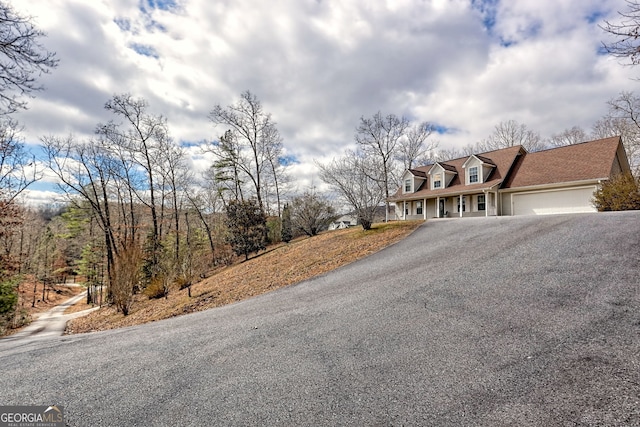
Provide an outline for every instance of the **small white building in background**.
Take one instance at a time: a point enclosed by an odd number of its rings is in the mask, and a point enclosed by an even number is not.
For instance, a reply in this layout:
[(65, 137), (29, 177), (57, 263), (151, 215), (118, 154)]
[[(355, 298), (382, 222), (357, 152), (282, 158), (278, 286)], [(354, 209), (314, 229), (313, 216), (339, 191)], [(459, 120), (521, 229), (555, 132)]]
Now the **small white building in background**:
[(345, 229), (357, 225), (357, 217), (350, 215), (344, 215), (329, 224), (328, 229), (329, 230)]

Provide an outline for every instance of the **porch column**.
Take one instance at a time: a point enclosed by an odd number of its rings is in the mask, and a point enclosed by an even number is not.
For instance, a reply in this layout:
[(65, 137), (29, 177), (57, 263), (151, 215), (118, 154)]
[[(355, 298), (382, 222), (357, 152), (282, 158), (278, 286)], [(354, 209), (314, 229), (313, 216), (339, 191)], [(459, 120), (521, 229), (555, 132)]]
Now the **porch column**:
[(485, 217), (488, 217), (489, 215), (489, 209), (491, 208), (490, 197), (490, 193), (486, 193), (483, 189), (483, 193), (485, 198)]
[(435, 217), (438, 218), (440, 218), (440, 211), (439, 207), (440, 203), (440, 197), (438, 196), (436, 201), (436, 205), (435, 207), (436, 213)]
[(403, 216), (402, 214), (403, 220), (404, 220), (408, 219), (406, 217), (407, 202), (405, 201), (403, 201)]
[(459, 198), (459, 217), (462, 218), (463, 216), (463, 195), (460, 195)]
[(427, 218), (427, 198), (423, 199), (423, 219), (426, 220)]

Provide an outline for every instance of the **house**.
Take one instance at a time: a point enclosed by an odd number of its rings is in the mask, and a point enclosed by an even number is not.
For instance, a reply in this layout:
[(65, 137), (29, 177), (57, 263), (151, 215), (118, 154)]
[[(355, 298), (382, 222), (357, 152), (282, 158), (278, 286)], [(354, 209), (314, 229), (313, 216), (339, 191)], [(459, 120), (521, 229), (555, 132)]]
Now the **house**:
[(396, 204), (396, 219), (419, 219), (455, 217), (546, 214), (597, 211), (592, 203), (593, 195), (601, 182), (619, 173), (630, 171), (628, 160), (619, 136), (530, 153), (520, 145), (407, 170), (402, 177), (402, 187), (388, 200)]
[(330, 223), (327, 230), (333, 230), (349, 228), (349, 227), (357, 225), (357, 218), (352, 215), (343, 215)]

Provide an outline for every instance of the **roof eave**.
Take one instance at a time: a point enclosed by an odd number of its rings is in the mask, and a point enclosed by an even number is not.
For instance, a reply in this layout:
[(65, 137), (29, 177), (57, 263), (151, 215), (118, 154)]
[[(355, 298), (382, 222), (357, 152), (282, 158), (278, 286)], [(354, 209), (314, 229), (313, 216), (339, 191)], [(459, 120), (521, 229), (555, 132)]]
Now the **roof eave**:
[(571, 181), (561, 182), (542, 184), (530, 185), (517, 187), (505, 188), (500, 191), (506, 193), (519, 192), (526, 191), (541, 190), (555, 188), (569, 187), (585, 185), (593, 185), (601, 183), (601, 182), (609, 179), (609, 177), (603, 177), (599, 178), (594, 178), (582, 180)]

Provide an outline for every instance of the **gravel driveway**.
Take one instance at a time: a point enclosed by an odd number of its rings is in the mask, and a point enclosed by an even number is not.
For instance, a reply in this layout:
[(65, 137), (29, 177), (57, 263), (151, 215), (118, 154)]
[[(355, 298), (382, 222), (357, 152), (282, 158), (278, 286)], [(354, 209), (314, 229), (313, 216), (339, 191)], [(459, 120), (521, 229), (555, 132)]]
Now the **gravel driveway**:
[(71, 426), (297, 425), (551, 426), (640, 425), (640, 212), (428, 221), (407, 239), (375, 255), (321, 277), (230, 306), (133, 328), (27, 342), (0, 342), (0, 404), (64, 405), (67, 421)]

